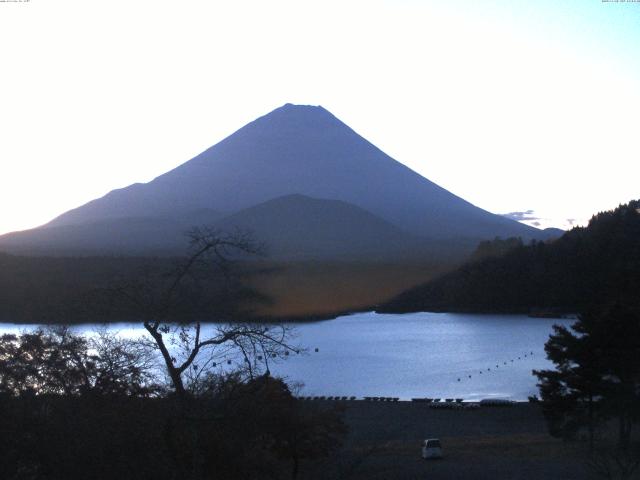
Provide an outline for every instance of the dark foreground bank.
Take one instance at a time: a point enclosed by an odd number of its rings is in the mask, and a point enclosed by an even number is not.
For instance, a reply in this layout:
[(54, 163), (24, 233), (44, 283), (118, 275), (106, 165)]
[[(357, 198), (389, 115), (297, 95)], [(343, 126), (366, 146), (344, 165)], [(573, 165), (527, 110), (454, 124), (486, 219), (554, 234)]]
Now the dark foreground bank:
[[(155, 399), (112, 397), (0, 397), (0, 478), (23, 479), (173, 479), (177, 478), (218, 479), (425, 479), (575, 479), (596, 478), (588, 467), (584, 442), (567, 443), (549, 436), (539, 405), (524, 403), (506, 407), (483, 407), (473, 410), (430, 409), (426, 403), (349, 401), (345, 402), (293, 400), (277, 382), (259, 382), (236, 387), (217, 399), (201, 400), (186, 407), (175, 404), (171, 398)], [(440, 438), (444, 451), (444, 459), (428, 461), (421, 459), (421, 442), (427, 438)]]
[[(540, 407), (535, 404), (521, 403), (508, 407), (482, 407), (476, 410), (456, 410), (430, 409), (427, 404), (408, 402), (387, 403), (355, 401), (348, 402), (344, 418), (349, 430), (344, 446), (328, 460), (305, 465), (304, 478), (315, 479), (325, 478), (348, 479), (493, 479), (590, 479), (592, 473), (586, 462), (585, 445), (579, 442), (569, 443), (550, 437)], [(427, 438), (441, 438), (445, 459), (426, 461), (420, 457), (421, 441)]]

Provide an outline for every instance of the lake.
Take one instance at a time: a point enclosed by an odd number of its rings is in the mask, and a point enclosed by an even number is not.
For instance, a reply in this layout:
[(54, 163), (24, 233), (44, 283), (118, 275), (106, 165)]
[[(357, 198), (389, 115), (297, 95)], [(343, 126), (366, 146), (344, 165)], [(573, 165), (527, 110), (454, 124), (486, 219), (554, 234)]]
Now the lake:
[[(308, 354), (290, 356), (287, 360), (271, 366), (271, 372), (292, 381), (305, 382), (300, 395), (363, 396), (385, 396), (406, 399), (417, 397), (462, 398), (469, 401), (493, 397), (526, 400), (528, 396), (537, 393), (536, 380), (530, 371), (553, 367), (545, 358), (544, 345), (555, 324), (570, 325), (574, 320), (530, 318), (522, 315), (453, 314), (447, 313), (380, 314), (369, 312), (339, 317), (333, 320), (295, 324), (296, 343), (308, 349)], [(110, 324), (109, 329), (134, 337), (145, 333), (140, 324)], [(17, 332), (35, 327), (0, 323), (0, 333)], [(75, 332), (86, 333), (95, 330), (99, 325), (73, 326)]]

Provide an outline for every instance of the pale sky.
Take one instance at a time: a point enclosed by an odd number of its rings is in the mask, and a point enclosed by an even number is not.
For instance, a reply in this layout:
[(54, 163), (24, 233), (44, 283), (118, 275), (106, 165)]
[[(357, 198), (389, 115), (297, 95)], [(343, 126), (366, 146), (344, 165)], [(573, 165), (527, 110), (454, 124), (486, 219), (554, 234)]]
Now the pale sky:
[(0, 233), (37, 226), (70, 209), (133, 182), (145, 182), (181, 164), (250, 121), (287, 102), (322, 105), (392, 157), (454, 193), (494, 213), (529, 212), (521, 215), (545, 226), (568, 227), (567, 218), (583, 223), (593, 214), (640, 196), (640, 3), (593, 0), (412, 0), (367, 1), (30, 0), (0, 0)]

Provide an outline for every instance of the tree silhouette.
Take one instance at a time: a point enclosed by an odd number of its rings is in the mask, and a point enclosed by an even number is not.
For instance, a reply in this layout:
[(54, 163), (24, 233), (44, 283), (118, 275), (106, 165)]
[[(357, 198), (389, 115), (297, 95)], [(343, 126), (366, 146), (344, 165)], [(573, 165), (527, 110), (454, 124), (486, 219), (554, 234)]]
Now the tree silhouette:
[[(245, 322), (242, 313), (242, 302), (258, 296), (253, 290), (246, 288), (237, 274), (237, 262), (244, 256), (261, 254), (262, 248), (247, 232), (226, 233), (207, 228), (196, 228), (189, 233), (190, 245), (188, 253), (170, 272), (147, 271), (141, 279), (115, 289), (119, 297), (127, 300), (129, 313), (140, 319), (162, 358), (175, 393), (180, 399), (189, 393), (184, 378), (196, 380), (221, 363), (238, 362), (250, 378), (262, 370), (268, 371), (269, 362), (301, 350), (290, 345), (291, 331), (287, 326)], [(203, 312), (207, 312), (206, 319), (220, 322), (205, 329), (202, 320)]]
[(0, 392), (15, 396), (30, 393), (40, 395), (60, 395), (71, 396), (85, 394), (118, 395), (145, 397), (156, 395), (160, 391), (148, 350), (135, 341), (120, 338), (106, 332), (101, 332), (96, 336), (89, 338), (73, 334), (65, 327), (56, 327), (49, 330), (40, 330), (20, 335), (7, 334), (0, 336)]
[(616, 418), (618, 426), (618, 446), (623, 450), (629, 447), (633, 425), (640, 419), (640, 312), (636, 309), (617, 303), (609, 307), (585, 312), (570, 329), (559, 326), (554, 327), (555, 332), (545, 346), (548, 358), (557, 365), (555, 370), (533, 371), (540, 381), (539, 385), (545, 415), (549, 422), (551, 434), (564, 437), (574, 437), (584, 426), (589, 430), (590, 445), (593, 445), (595, 429), (599, 423), (610, 418)]

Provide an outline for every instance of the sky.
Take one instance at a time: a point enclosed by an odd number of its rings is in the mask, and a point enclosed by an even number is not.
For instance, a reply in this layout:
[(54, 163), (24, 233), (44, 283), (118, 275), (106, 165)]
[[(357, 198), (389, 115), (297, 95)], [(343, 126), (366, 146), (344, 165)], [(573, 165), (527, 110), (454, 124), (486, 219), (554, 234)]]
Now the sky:
[(67, 0), (0, 0), (0, 233), (34, 227), (115, 188), (148, 181), (186, 161), (254, 119), (286, 103), (322, 105), (386, 153), (450, 191), (484, 209), (543, 227), (582, 225), (594, 214), (640, 196), (640, 2), (591, 0), (389, 0), (343, 1)]

